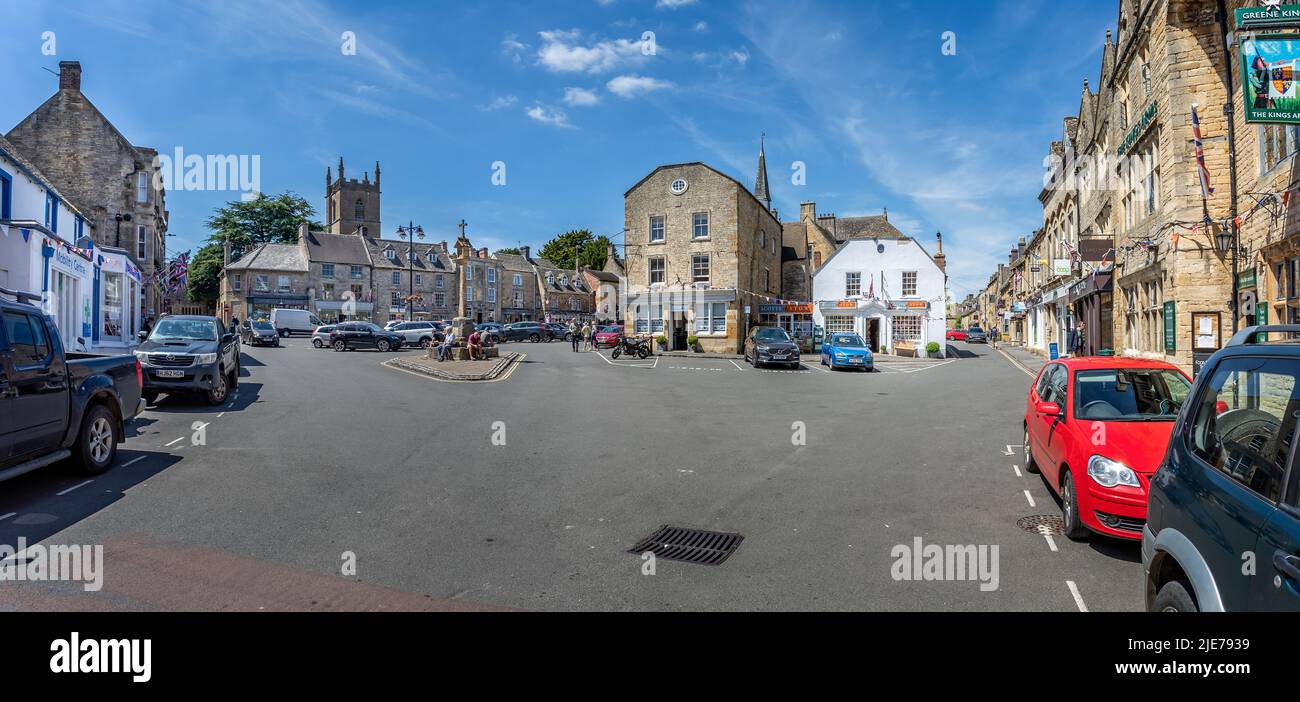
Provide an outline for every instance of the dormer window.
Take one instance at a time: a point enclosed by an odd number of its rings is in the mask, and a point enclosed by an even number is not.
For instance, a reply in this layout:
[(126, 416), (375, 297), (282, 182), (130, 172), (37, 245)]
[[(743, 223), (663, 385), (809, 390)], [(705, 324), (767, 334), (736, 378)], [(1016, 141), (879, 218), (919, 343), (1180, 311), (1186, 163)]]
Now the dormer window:
[(553, 285), (555, 284), (555, 280), (553, 275), (552, 274), (548, 274), (546, 278), (548, 286), (549, 285)]
[(567, 285), (567, 276), (561, 275), (559, 279), (559, 283), (561, 287)]
[(396, 255), (394, 250), (390, 248), (385, 250), (385, 257), (390, 260), (395, 260)]

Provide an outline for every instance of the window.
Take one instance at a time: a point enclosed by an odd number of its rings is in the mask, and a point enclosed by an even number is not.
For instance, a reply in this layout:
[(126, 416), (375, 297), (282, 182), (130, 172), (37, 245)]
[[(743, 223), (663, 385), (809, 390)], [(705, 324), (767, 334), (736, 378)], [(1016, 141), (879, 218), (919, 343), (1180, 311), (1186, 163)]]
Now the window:
[(706, 239), (709, 235), (709, 214), (706, 212), (698, 212), (693, 214), (693, 239)]
[(659, 333), (663, 332), (665, 327), (664, 320), (662, 315), (663, 309), (663, 305), (651, 305), (651, 312), (652, 316), (650, 321), (651, 333)]
[(517, 289), (514, 293), (514, 307), (523, 307), (523, 293)]
[(513, 275), (513, 285), (517, 287), (521, 287), (523, 283), (522, 275), (517, 273)]
[(662, 284), (665, 280), (665, 259), (662, 257), (653, 257), (648, 260), (649, 269), (648, 270), (648, 280), (649, 284)]
[(760, 234), (759, 247), (760, 250), (766, 248), (766, 234), (764, 230), (760, 230)]
[(139, 225), (137, 231), (137, 259), (143, 261), (147, 259), (147, 228), (143, 225)]
[(13, 193), (12, 176), (4, 170), (0, 170), (0, 219), (5, 219), (7, 220), (12, 218), (12, 199)]
[(237, 292), (241, 290), (242, 282), (242, 274), (234, 274), (232, 278), (232, 289)]
[(695, 311), (695, 332), (700, 333), (726, 333), (726, 316), (727, 306), (725, 302), (717, 302), (709, 303), (697, 303)]
[(1041, 373), (1035, 386), (1035, 390), (1041, 402), (1056, 402), (1054, 395), (1055, 384), (1053, 383), (1055, 374), (1062, 371), (1062, 367), (1058, 364), (1051, 364)]
[(567, 276), (562, 274), (559, 278), (559, 285), (562, 287), (566, 286), (568, 282)]
[(490, 303), (495, 303), (497, 298), (496, 295), (496, 288), (487, 288), (487, 301)]
[(1276, 263), (1275, 282), (1276, 290), (1275, 299), (1282, 300), (1286, 298), (1286, 284), (1285, 280), (1286, 272), (1286, 267), (1285, 263)]
[(351, 285), (350, 290), (352, 294), (352, 299), (358, 301), (364, 300), (362, 285)]
[(149, 200), (149, 176), (147, 172), (141, 171), (136, 172), (136, 202), (141, 203), (147, 203)]
[(278, 290), (281, 292), (288, 292), (290, 289), (290, 280), (289, 276), (281, 275), (278, 278)]
[(861, 284), (861, 272), (845, 272), (845, 297), (851, 297), (862, 295)]
[(497, 272), (495, 268), (489, 267), (487, 270), (487, 281), (489, 285), (495, 285), (497, 278)]
[(1116, 421), (1154, 419), (1173, 421), (1188, 395), (1190, 384), (1180, 372), (1170, 370), (1150, 369), (1100, 370), (1078, 370), (1075, 375), (1074, 396), (1075, 417), (1083, 420)]
[(1145, 147), (1130, 152), (1130, 158), (1126, 159), (1127, 166), (1121, 174), (1121, 185), (1124, 195), (1122, 204), (1124, 213), (1124, 225), (1130, 229), (1155, 211), (1159, 204), (1158, 190), (1159, 184), (1158, 149), (1155, 139), (1151, 139)]
[[(814, 268), (820, 267), (822, 260), (822, 255), (820, 251), (812, 251), (813, 264)], [(811, 251), (811, 244), (810, 249)]]
[(845, 333), (850, 333), (854, 332), (854, 318), (850, 315), (827, 315), (825, 318), (825, 329), (827, 334), (840, 332)]
[(356, 279), (361, 279), (363, 274), (362, 270), (362, 266), (356, 265), (351, 265), (350, 268), (350, 272), (351, 278)]
[(365, 208), (362, 198), (355, 201), (354, 212), (354, 219), (361, 220), (365, 219)]
[(436, 262), (436, 254), (431, 251), (426, 256), (426, 260), (431, 263)]
[(333, 300), (335, 293), (335, 287), (333, 283), (324, 283), (322, 289), (322, 297), (326, 300)]
[(580, 304), (578, 298), (571, 298), (569, 301), (570, 310), (574, 311), (578, 311), (580, 308)]
[(917, 271), (904, 271), (902, 274), (902, 296), (917, 296)]
[(1151, 74), (1151, 69), (1149, 63), (1144, 62), (1140, 67), (1140, 75), (1142, 88), (1144, 97), (1150, 97), (1152, 91)]
[(401, 273), (398, 271), (394, 271), (392, 274), (392, 284), (396, 285), (400, 285), (401, 281)]
[(322, 264), (321, 271), (322, 277), (332, 278), (334, 275), (334, 264), (330, 263)]
[(391, 293), (391, 307), (397, 307), (401, 306), (401, 300), (399, 291), (393, 290)]
[(436, 307), (443, 307), (445, 304), (445, 293), (441, 292), (436, 292), (434, 295), (434, 303)]
[(708, 283), (710, 279), (710, 258), (708, 254), (697, 254), (692, 256), (692, 282), (701, 282)]
[(384, 252), (385, 257), (391, 261), (394, 261), (396, 256), (394, 249), (386, 249)]
[(414, 281), (415, 285), (422, 285), (422, 275), (420, 274), (415, 274), (414, 278), (416, 279)]
[(921, 317), (909, 315), (894, 317), (892, 321), (892, 329), (893, 339), (895, 343), (905, 341), (916, 341), (920, 339), (921, 333)]
[(763, 276), (763, 287), (764, 291), (770, 290), (770, 269), (764, 267)]
[(1269, 501), (1277, 501), (1295, 431), (1297, 411), (1300, 407), (1300, 398), (1296, 396), (1297, 380), (1296, 370), (1289, 362), (1277, 359), (1229, 358), (1220, 363), (1200, 400), (1191, 429), (1192, 452), (1220, 472)]
[(1286, 125), (1260, 125), (1259, 130), (1260, 154), (1260, 171), (1261, 175), (1272, 170), (1295, 154), (1300, 143), (1300, 126)]
[(649, 241), (653, 243), (665, 241), (665, 218), (662, 216), (650, 216), (650, 237)]
[(3, 316), (8, 337), (12, 347), (12, 360), (15, 366), (30, 366), (40, 364), (45, 361), (50, 354), (50, 347), (45, 337), (43, 324), (37, 319), (18, 312), (5, 312)]

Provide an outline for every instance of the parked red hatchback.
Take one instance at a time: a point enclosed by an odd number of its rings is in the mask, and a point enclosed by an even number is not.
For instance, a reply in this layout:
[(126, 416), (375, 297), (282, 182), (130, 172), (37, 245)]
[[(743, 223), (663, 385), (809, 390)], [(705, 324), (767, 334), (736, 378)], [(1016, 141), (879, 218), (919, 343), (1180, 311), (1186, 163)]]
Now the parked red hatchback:
[(1161, 361), (1108, 357), (1083, 357), (1050, 362), (1043, 367), (1030, 390), (1024, 422), (1025, 465), (1030, 472), (1042, 472), (1046, 482), (1061, 497), (1065, 534), (1072, 539), (1083, 539), (1091, 532), (1124, 539), (1140, 539), (1146, 520), (1149, 482), (1162, 460), (1179, 411), (1188, 394), (1192, 382), (1178, 367)]
[(968, 341), (968, 335), (967, 331), (960, 329), (949, 329), (946, 336), (947, 340), (951, 341), (955, 340), (962, 341)]
[(611, 348), (618, 344), (619, 338), (623, 335), (624, 329), (624, 325), (610, 325), (602, 328), (595, 334), (594, 345), (597, 348)]

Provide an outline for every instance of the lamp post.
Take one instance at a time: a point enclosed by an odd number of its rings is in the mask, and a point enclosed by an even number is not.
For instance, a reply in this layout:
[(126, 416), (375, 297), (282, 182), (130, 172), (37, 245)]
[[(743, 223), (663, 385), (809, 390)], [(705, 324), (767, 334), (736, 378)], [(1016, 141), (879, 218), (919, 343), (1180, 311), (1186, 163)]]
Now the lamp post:
[(410, 241), (410, 247), (407, 254), (408, 266), (408, 282), (409, 292), (407, 298), (407, 321), (411, 321), (413, 317), (414, 294), (413, 287), (413, 263), (415, 255), (414, 244), (416, 238), (423, 239), (425, 235), (421, 226), (416, 225), (409, 221), (407, 226), (398, 226), (397, 231), (399, 238)]
[(120, 236), (120, 226), (123, 221), (129, 222), (132, 221), (132, 215), (128, 213), (117, 213), (114, 217), (116, 223), (115, 240), (115, 246), (119, 248), (121, 247)]

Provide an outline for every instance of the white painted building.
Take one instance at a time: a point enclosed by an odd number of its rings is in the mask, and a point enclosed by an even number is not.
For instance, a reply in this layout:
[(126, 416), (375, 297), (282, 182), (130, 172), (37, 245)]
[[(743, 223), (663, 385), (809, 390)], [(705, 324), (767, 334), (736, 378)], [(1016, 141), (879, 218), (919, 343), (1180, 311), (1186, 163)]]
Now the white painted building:
[(850, 331), (858, 333), (876, 352), (895, 353), (900, 345), (914, 345), (918, 356), (926, 356), (925, 347), (930, 342), (938, 342), (940, 358), (946, 354), (946, 277), (942, 266), (912, 238), (864, 238), (845, 241), (813, 274), (814, 322), (827, 333)]
[(92, 247), (92, 227), (81, 214), (35, 166), (4, 139), (0, 137), (0, 287), (41, 293), (40, 307), (55, 320), (64, 348), (71, 350), (90, 350), (95, 324), (98, 268)]

